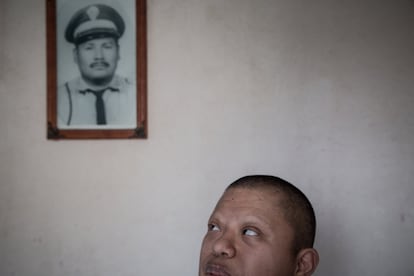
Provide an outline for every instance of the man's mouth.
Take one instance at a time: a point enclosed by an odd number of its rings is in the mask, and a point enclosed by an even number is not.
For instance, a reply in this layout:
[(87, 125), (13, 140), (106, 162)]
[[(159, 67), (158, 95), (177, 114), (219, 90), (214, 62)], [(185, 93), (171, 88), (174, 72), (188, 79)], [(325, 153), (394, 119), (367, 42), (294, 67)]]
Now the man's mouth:
[(225, 268), (219, 265), (213, 264), (207, 264), (205, 269), (205, 273), (206, 275), (215, 276), (231, 276), (226, 270)]

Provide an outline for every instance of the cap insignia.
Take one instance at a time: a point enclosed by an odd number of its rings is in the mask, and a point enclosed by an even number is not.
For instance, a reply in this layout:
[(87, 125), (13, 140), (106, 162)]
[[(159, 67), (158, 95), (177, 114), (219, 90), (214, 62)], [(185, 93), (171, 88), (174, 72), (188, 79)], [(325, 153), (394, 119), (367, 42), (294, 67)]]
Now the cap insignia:
[(90, 20), (96, 20), (96, 19), (98, 16), (100, 12), (98, 7), (94, 6), (92, 6), (88, 8), (86, 12)]

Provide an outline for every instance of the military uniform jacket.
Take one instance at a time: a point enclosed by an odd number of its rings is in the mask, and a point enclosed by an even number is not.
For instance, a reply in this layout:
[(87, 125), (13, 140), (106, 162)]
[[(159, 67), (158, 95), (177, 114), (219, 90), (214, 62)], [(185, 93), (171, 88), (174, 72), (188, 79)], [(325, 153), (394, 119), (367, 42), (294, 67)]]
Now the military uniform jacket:
[[(92, 93), (85, 92), (90, 89), (80, 76), (70, 81), (59, 87), (57, 98), (58, 128), (80, 128), (97, 127), (96, 96)], [(106, 89), (102, 96), (104, 101), (106, 120), (106, 127), (123, 128), (136, 128), (136, 96), (135, 87), (125, 78), (115, 75), (113, 79)]]

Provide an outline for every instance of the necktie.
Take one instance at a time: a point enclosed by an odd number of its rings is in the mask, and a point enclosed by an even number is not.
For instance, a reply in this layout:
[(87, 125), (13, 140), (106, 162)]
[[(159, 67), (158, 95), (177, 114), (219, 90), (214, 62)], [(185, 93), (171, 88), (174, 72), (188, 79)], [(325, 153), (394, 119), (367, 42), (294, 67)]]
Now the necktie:
[(90, 89), (80, 90), (80, 93), (85, 94), (85, 92), (88, 92), (93, 94), (96, 96), (96, 100), (95, 105), (97, 117), (97, 124), (99, 125), (103, 125), (107, 124), (106, 119), (105, 111), (105, 107), (103, 99), (103, 95), (105, 91), (109, 89), (110, 91), (115, 92), (119, 92), (119, 89), (110, 87), (107, 87), (107, 88), (99, 90), (94, 90)]
[(95, 91), (95, 90), (88, 89), (87, 91), (92, 93), (96, 96), (96, 100), (95, 104), (97, 116), (97, 124), (100, 125), (105, 125), (106, 123), (105, 107), (104, 105), (103, 98), (102, 96), (106, 89), (100, 90)]

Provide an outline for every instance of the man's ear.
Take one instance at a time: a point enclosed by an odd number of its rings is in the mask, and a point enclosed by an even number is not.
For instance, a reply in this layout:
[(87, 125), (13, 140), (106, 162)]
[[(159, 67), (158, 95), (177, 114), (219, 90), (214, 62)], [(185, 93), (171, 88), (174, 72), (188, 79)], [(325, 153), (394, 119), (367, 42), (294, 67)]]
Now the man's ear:
[(307, 249), (302, 249), (298, 254), (296, 260), (296, 268), (295, 275), (298, 276), (308, 276), (312, 275), (316, 268), (319, 262), (319, 255), (317, 251), (315, 249), (311, 248), (305, 248)]

